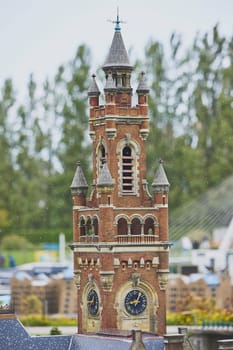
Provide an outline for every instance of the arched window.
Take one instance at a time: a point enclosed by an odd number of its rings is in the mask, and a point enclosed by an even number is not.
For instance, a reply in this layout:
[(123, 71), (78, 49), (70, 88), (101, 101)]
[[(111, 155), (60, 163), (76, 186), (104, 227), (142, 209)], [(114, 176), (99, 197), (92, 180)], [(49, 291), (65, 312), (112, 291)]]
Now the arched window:
[(146, 218), (144, 226), (144, 234), (147, 235), (153, 234), (154, 236), (154, 222), (153, 218)]
[(106, 156), (105, 148), (102, 143), (100, 146), (100, 163), (103, 164), (104, 160), (105, 162)]
[(98, 146), (97, 151), (96, 165), (97, 169), (97, 174), (99, 174), (100, 170), (102, 167), (102, 166), (106, 159), (106, 150), (103, 144), (102, 143)]
[(117, 227), (117, 234), (120, 235), (127, 235), (128, 233), (128, 226), (127, 222), (125, 218), (121, 218), (118, 220)]
[(131, 235), (141, 235), (141, 221), (137, 218), (133, 218), (132, 222), (131, 223)]
[(83, 217), (81, 217), (80, 220), (80, 236), (85, 236), (86, 233), (85, 228), (85, 221)]
[(97, 231), (99, 231), (98, 218), (95, 216), (93, 219), (93, 225), (94, 235), (97, 236), (98, 236), (99, 232)]
[(86, 225), (86, 229), (87, 235), (93, 235), (93, 231), (92, 226), (91, 219), (92, 218), (88, 217)]
[(122, 186), (123, 192), (132, 192), (133, 190), (133, 162), (132, 151), (130, 147), (129, 146), (125, 146), (122, 151)]

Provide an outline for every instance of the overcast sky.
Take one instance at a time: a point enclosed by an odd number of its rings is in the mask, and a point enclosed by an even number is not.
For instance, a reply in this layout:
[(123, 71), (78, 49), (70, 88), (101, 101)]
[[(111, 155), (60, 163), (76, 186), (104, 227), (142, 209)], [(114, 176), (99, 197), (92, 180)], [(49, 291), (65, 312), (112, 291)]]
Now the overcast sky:
[(51, 76), (59, 65), (68, 61), (73, 57), (78, 46), (83, 43), (87, 44), (91, 49), (93, 57), (93, 65), (101, 65), (104, 61), (113, 37), (114, 27), (107, 19), (115, 20), (118, 5), (120, 10), (120, 16), (126, 23), (121, 25), (123, 38), (127, 48), (132, 48), (135, 54), (140, 56), (150, 38), (156, 39), (166, 44), (172, 32), (175, 31), (182, 34), (185, 45), (191, 43), (197, 31), (203, 33), (210, 30), (217, 22), (222, 33), (228, 37), (233, 34), (233, 0), (116, 0), (0, 0), (0, 87), (5, 78), (11, 77), (18, 90), (23, 90), (30, 73), (33, 71), (36, 81), (43, 81), (46, 76)]

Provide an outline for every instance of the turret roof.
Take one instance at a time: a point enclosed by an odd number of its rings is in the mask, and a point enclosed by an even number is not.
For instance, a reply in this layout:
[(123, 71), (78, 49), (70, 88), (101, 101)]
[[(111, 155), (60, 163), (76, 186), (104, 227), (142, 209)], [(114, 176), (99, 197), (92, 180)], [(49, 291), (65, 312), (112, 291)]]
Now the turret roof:
[(77, 167), (75, 173), (71, 186), (70, 185), (71, 190), (79, 189), (84, 188), (82, 189), (88, 188), (88, 185), (82, 169), (81, 166), (80, 162), (78, 160), (77, 165)]
[(159, 166), (156, 172), (152, 185), (153, 187), (158, 186), (168, 186), (170, 185), (167, 178), (166, 174), (163, 167), (163, 162), (161, 159), (159, 162)]
[(104, 65), (103, 68), (113, 67), (114, 66), (126, 67), (133, 68), (130, 64), (127, 51), (125, 47), (121, 33), (120, 25), (121, 21), (119, 20), (119, 16), (117, 13), (117, 19), (114, 23), (116, 24), (115, 29), (115, 31), (111, 46), (106, 60)]
[(100, 170), (99, 177), (97, 182), (97, 186), (113, 186), (114, 183), (110, 172), (106, 162), (103, 165), (102, 169)]
[(147, 93), (149, 92), (149, 88), (147, 84), (146, 76), (144, 72), (141, 72), (141, 76), (139, 82), (136, 92), (138, 93), (139, 92), (147, 92)]
[(88, 91), (88, 95), (97, 95), (95, 94), (99, 95), (100, 94), (100, 90), (99, 89), (95, 79), (96, 76), (93, 73), (92, 78)]

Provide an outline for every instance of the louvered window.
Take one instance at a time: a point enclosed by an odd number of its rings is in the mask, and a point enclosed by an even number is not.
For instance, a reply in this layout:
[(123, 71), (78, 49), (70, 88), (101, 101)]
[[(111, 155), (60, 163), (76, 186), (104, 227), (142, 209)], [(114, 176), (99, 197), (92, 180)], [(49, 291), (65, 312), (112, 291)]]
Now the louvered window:
[(128, 146), (127, 146), (123, 148), (122, 155), (122, 184), (123, 192), (133, 192), (133, 162), (132, 151), (130, 147)]

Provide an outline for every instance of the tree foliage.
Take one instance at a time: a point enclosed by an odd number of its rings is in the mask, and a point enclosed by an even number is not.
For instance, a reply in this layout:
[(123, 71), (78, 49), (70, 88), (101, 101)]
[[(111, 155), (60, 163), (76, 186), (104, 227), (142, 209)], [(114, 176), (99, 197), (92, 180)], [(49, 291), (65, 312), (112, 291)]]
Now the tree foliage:
[(42, 302), (36, 295), (32, 294), (30, 295), (28, 295), (23, 301), (22, 308), (23, 314), (29, 315), (30, 314), (42, 314), (42, 310), (43, 306)]
[(225, 38), (220, 35), (218, 27), (216, 25), (211, 32), (202, 36), (198, 34), (189, 50), (185, 51), (180, 37), (176, 34), (172, 34), (167, 55), (159, 42), (150, 42), (146, 48), (145, 66), (151, 81), (150, 107), (151, 121), (148, 154), (148, 161), (149, 175), (152, 179), (153, 172), (149, 167), (156, 159), (163, 158), (171, 185), (170, 200), (170, 208), (174, 209), (204, 192), (209, 188), (219, 183), (232, 173), (232, 154), (233, 140), (232, 133), (233, 127), (232, 123), (233, 101), (233, 83), (232, 38)]

